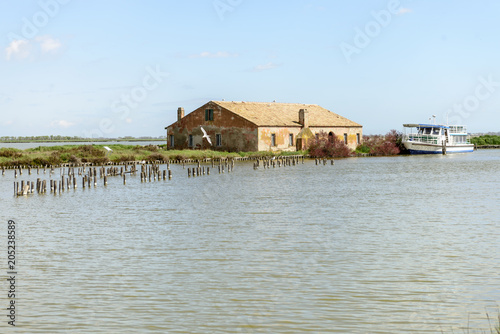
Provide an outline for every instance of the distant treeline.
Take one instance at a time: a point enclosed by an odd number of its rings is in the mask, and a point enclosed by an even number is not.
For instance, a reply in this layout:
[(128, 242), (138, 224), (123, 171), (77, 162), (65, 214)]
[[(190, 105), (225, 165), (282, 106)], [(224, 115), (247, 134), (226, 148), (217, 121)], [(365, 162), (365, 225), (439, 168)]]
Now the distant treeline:
[(482, 135), (480, 136), (471, 138), (471, 143), (478, 145), (476, 146), (491, 145), (500, 145), (500, 136), (496, 135)]
[(25, 142), (92, 142), (115, 141), (146, 141), (165, 140), (165, 137), (134, 137), (130, 136), (115, 138), (86, 138), (74, 136), (48, 135), (46, 136), (4, 136), (0, 137), (0, 142), (10, 142), (14, 143)]

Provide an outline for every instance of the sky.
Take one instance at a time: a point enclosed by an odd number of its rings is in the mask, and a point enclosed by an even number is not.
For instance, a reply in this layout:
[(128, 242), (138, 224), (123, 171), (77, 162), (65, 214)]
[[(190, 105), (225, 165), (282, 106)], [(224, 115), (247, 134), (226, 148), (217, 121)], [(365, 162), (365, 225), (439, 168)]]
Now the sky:
[(433, 114), (440, 124), (466, 124), (470, 133), (500, 132), (500, 2), (493, 0), (457, 1), (405, 0), (287, 0), (188, 0), (184, 1), (74, 0), (0, 1), (0, 136), (32, 136), (55, 135), (87, 137), (165, 136), (165, 127), (176, 121), (178, 107), (185, 107), (186, 114), (212, 100), (317, 104), (361, 124), (364, 134), (384, 134), (393, 129), (401, 131), (403, 123), (426, 123)]

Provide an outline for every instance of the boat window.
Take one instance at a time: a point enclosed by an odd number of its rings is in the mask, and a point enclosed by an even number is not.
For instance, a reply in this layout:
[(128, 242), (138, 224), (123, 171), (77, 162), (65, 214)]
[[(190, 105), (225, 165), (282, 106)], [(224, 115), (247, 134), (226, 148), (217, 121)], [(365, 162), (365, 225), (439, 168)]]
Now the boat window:
[(427, 134), (430, 134), (431, 132), (431, 128), (425, 128), (424, 130), (425, 132), (423, 133)]
[(438, 135), (440, 131), (440, 129), (438, 128), (434, 128), (433, 130), (433, 134), (436, 135)]

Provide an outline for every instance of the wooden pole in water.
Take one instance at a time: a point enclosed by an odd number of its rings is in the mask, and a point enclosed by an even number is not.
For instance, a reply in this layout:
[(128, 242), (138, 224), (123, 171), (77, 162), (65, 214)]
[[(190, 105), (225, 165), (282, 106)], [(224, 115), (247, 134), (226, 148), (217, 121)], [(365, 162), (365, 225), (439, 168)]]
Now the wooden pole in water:
[(172, 179), (172, 172), (169, 168), (168, 172), (168, 176), (169, 180)]

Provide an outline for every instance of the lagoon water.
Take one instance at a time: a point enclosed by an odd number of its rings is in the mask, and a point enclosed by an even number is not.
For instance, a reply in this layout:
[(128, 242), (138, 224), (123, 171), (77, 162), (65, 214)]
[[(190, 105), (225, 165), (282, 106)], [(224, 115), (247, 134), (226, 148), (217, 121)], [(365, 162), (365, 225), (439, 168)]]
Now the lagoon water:
[[(171, 165), (173, 180), (140, 183), (140, 176), (129, 176), (125, 186), (120, 177), (110, 177), (105, 188), (99, 178), (97, 187), (82, 189), (80, 177), (77, 188), (62, 193), (13, 197), (13, 170), (0, 177), (1, 232), (0, 249), (6, 255), (8, 218), (17, 223), (17, 331), (21, 333), (347, 333), (444, 333), (489, 330), (488, 316), (497, 318), (500, 298), (500, 150), (481, 150), (470, 154), (423, 156), (381, 157), (340, 159), (334, 165), (318, 166), (312, 160), (296, 166), (253, 170), (251, 162), (237, 162), (234, 171), (189, 178), (181, 165)], [(6, 313), (8, 287), (4, 280), (0, 287), (2, 313)], [(49, 179), (48, 173), (28, 176), (26, 171), (17, 180)], [(0, 332), (8, 327), (6, 317), (1, 315)], [(2, 256), (2, 275), (6, 275), (6, 256)], [(59, 180), (61, 173), (57, 170), (53, 178)]]

